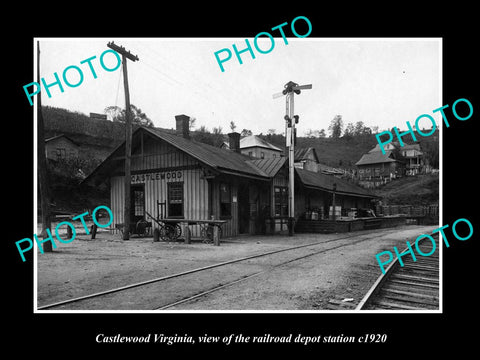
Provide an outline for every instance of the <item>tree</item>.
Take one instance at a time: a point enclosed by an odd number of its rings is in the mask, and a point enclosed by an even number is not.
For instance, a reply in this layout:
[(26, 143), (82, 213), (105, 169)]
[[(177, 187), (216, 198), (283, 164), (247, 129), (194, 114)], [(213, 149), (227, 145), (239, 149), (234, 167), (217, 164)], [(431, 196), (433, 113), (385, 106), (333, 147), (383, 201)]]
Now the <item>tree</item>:
[(219, 127), (214, 127), (212, 130), (212, 136), (211, 134), (212, 140), (212, 145), (217, 147), (221, 145), (224, 141), (224, 136), (222, 132), (222, 127), (218, 126)]
[(330, 137), (335, 138), (340, 138), (343, 128), (343, 123), (342, 116), (340, 115), (336, 115), (332, 120), (328, 128), (330, 132)]
[(234, 132), (236, 128), (236, 126), (233, 120), (232, 122), (231, 120), (230, 124), (230, 128), (232, 132)]
[(213, 140), (212, 135), (205, 125), (201, 125), (198, 130), (192, 133), (192, 138), (197, 141), (208, 144), (213, 145), (214, 141)]
[(372, 133), (372, 129), (369, 127), (365, 126), (365, 125), (362, 121), (358, 121), (355, 125), (355, 132), (354, 132), (356, 136), (371, 135)]
[(346, 127), (344, 132), (343, 137), (349, 139), (356, 135), (356, 127), (351, 123), (352, 122), (348, 123)]
[(194, 127), (195, 129), (196, 118), (194, 117), (190, 117), (189, 126), (189, 130), (192, 131), (193, 131)]
[(241, 132), (241, 136), (243, 137), (250, 136), (253, 134), (252, 131), (247, 129), (243, 129)]
[(426, 163), (434, 168), (439, 168), (439, 145), (438, 141), (423, 141), (421, 144), (422, 151), (424, 155), (424, 158)]
[[(130, 108), (132, 116), (132, 124), (142, 125), (148, 127), (153, 127), (153, 123), (151, 119), (147, 115), (141, 111), (142, 110), (131, 103)], [(125, 122), (125, 117), (126, 113), (125, 110), (117, 106), (108, 106), (104, 111), (106, 114), (111, 116), (114, 122)]]
[(362, 135), (365, 127), (363, 122), (361, 121), (357, 121), (354, 128), (354, 134), (357, 135)]

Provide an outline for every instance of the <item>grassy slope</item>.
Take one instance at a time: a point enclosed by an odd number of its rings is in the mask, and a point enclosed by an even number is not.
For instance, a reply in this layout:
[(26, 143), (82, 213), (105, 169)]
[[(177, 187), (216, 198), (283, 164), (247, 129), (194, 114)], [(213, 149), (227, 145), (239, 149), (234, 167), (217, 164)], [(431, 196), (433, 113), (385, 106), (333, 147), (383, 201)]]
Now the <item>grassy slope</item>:
[(438, 204), (439, 200), (439, 174), (429, 174), (427, 175), (421, 175), (413, 177), (406, 177), (395, 180), (375, 190), (376, 195), (382, 196), (384, 204), (396, 204), (400, 205), (404, 204), (413, 205), (421, 205)]

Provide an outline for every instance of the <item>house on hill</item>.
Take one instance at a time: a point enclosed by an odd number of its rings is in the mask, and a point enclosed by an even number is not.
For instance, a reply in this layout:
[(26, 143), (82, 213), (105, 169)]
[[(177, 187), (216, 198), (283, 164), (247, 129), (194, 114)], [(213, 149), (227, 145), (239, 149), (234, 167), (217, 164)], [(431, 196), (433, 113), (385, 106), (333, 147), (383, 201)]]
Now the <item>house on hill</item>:
[(389, 147), (385, 149), (385, 154), (383, 154), (378, 144), (371, 150), (367, 153), (362, 155), (362, 157), (355, 164), (358, 169), (358, 178), (361, 185), (367, 187), (375, 187), (392, 179), (403, 175), (405, 167), (404, 162), (399, 159), (399, 155), (394, 145), (388, 143)]
[(422, 151), (419, 143), (414, 143), (416, 144), (405, 145), (399, 149), (405, 163), (406, 170), (406, 175), (416, 175), (422, 172), (424, 168), (424, 155)]
[(63, 134), (55, 136), (45, 139), (45, 150), (47, 159), (56, 161), (61, 160), (68, 160), (78, 158), (79, 154), (79, 145), (69, 137)]
[[(241, 153), (240, 134), (234, 132), (229, 134), (229, 149), (211, 146), (191, 139), (189, 132), (189, 117), (185, 115), (176, 115), (176, 134), (154, 128), (138, 127), (132, 135), (131, 178), (131, 223), (143, 219), (151, 221), (148, 216), (175, 219), (225, 219), (221, 236), (234, 236), (242, 234), (273, 233), (287, 231), (288, 213), (288, 163), (283, 156), (256, 158)], [(121, 143), (83, 182), (89, 184), (109, 183), (110, 187), (110, 207), (113, 213), (114, 224), (124, 223), (124, 181), (125, 143)], [(295, 219), (301, 218), (311, 206), (326, 208), (331, 206), (333, 187), (330, 176), (296, 168), (295, 205)], [(360, 187), (350, 184), (338, 187), (338, 195), (345, 206), (371, 207), (370, 202), (375, 196)], [(201, 231), (200, 225), (191, 225), (192, 236), (199, 236)], [(159, 226), (153, 222), (153, 227)]]
[[(241, 138), (239, 141), (240, 152), (253, 158), (257, 158), (261, 159), (266, 158), (272, 158), (279, 157), (283, 154), (283, 150), (279, 148), (268, 142), (256, 135), (252, 135)], [(220, 146), (225, 149), (231, 149), (231, 142), (225, 142)]]
[(410, 144), (406, 144), (402, 147), (398, 142), (393, 142), (385, 145), (385, 154), (383, 154), (379, 144), (367, 153), (362, 156), (359, 161), (355, 164), (358, 169), (358, 178), (363, 186), (377, 186), (390, 180), (405, 175), (416, 175), (425, 171), (424, 156), (419, 143)]
[(263, 159), (264, 158), (271, 158), (280, 157), (283, 153), (282, 149), (279, 148), (270, 143), (255, 135), (251, 135), (240, 139), (240, 152), (251, 157)]

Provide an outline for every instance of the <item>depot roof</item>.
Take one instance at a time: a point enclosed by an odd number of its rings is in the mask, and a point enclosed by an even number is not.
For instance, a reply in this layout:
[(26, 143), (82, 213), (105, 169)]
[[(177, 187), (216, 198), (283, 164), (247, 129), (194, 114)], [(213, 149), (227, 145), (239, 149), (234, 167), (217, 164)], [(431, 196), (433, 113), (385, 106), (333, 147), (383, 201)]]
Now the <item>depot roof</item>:
[[(275, 176), (286, 163), (286, 157), (281, 157), (258, 159), (253, 159), (243, 154), (213, 146), (193, 140), (184, 138), (160, 129), (143, 127), (139, 127), (132, 133), (132, 143), (137, 140), (142, 131), (156, 139), (164, 141), (194, 158), (208, 167), (218, 172), (257, 179), (267, 181)], [(295, 168), (298, 177), (305, 187), (333, 192), (333, 183), (337, 184), (336, 194), (347, 194), (365, 197), (376, 197), (367, 190), (341, 179), (328, 175)], [(124, 161), (124, 154), (125, 142), (114, 150), (83, 182), (89, 182), (94, 179), (98, 180), (110, 177), (115, 168), (118, 168), (120, 161)]]
[(309, 188), (322, 190), (328, 192), (333, 193), (334, 189), (334, 184), (336, 184), (336, 188), (335, 193), (342, 195), (350, 195), (362, 197), (373, 198), (378, 197), (368, 190), (360, 187), (346, 180), (329, 175), (296, 168), (295, 169), (299, 179), (305, 187)]
[[(269, 180), (268, 175), (250, 162), (251, 158), (243, 154), (213, 146), (190, 139), (184, 138), (160, 129), (144, 127), (139, 127), (132, 133), (132, 143), (135, 142), (141, 132), (147, 133), (156, 139), (164, 141), (197, 160), (213, 170), (234, 175), (249, 177), (261, 180)], [(118, 161), (124, 161), (125, 145), (124, 141), (82, 182), (86, 183), (96, 179), (96, 180), (108, 178), (114, 169), (119, 166)]]

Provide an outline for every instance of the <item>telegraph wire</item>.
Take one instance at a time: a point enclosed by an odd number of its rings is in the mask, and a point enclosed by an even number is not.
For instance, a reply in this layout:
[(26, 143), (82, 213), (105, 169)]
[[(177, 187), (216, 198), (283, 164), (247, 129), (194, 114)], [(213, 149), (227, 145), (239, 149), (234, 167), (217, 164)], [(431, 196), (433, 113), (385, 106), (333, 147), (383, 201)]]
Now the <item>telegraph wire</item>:
[(120, 86), (120, 82), (122, 77), (122, 73), (123, 72), (119, 71), (119, 75), (118, 78), (116, 94), (115, 101), (115, 107), (117, 107), (118, 101), (119, 92)]
[[(234, 108), (242, 109), (246, 105), (240, 103), (239, 99), (245, 99), (244, 95), (234, 88), (232, 89), (235, 95), (233, 98), (228, 98), (223, 94), (221, 90), (217, 90), (209, 83), (204, 79), (198, 77), (196, 73), (187, 71), (174, 62), (169, 61), (166, 57), (150, 46), (140, 41), (138, 42), (133, 42), (130, 47), (132, 48), (136, 47), (142, 49), (142, 61), (138, 64), (143, 64), (153, 71), (157, 76), (171, 85), (179, 87), (182, 92), (187, 93), (194, 97), (200, 102), (204, 103), (207, 102), (213, 109), (218, 108), (218, 101), (222, 102), (225, 108), (235, 109)], [(202, 90), (197, 90), (198, 86), (187, 85), (173, 75), (170, 75), (158, 68), (158, 66), (168, 68), (171, 73), (177, 74), (182, 73), (191, 80), (193, 79), (200, 86)], [(245, 113), (241, 110), (237, 111), (233, 110), (237, 115), (236, 122), (240, 121), (248, 121), (252, 119), (244, 117)], [(231, 118), (226, 116), (223, 120), (226, 122), (225, 127), (227, 130)], [(212, 103), (212, 99), (216, 99), (216, 103)], [(193, 64), (190, 60), (189, 64)]]

